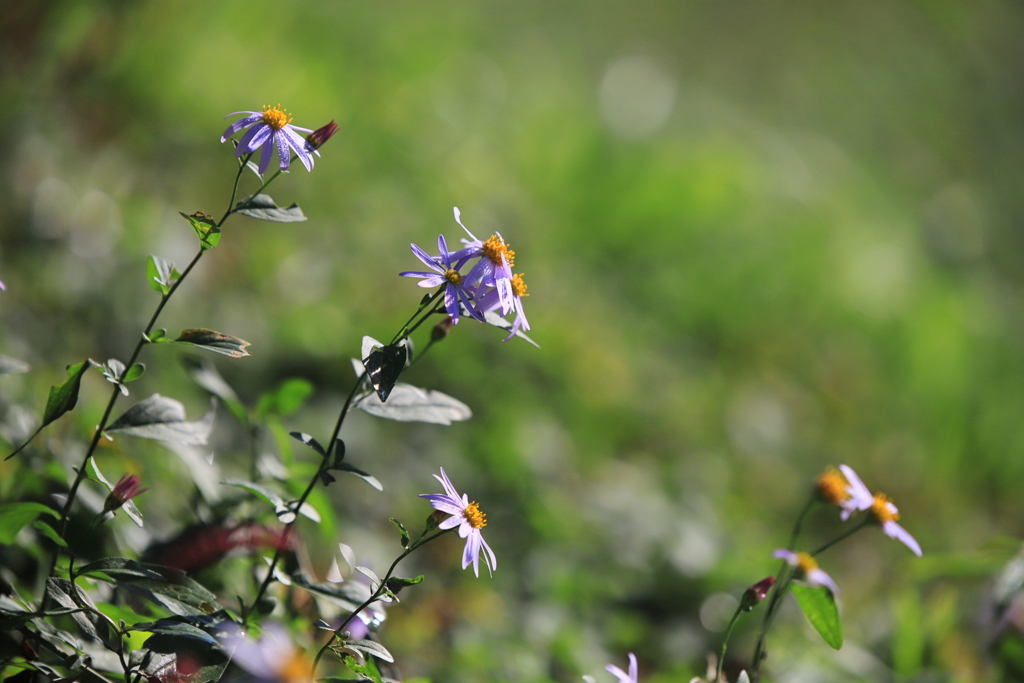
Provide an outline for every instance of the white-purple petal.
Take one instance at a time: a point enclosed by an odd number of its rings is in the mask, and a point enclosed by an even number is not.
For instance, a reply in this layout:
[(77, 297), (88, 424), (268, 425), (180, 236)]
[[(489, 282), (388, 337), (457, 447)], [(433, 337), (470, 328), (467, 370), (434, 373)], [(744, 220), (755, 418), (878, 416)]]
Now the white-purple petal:
[(234, 122), (227, 127), (220, 139), (221, 143), (225, 142), (229, 137), (238, 131), (251, 125), (262, 118), (262, 114), (255, 112), (236, 112), (223, 117), (226, 118), (243, 113), (247, 113), (251, 115)]
[(447, 271), (439, 265), (437, 261), (436, 261), (423, 250), (414, 243), (411, 243), (410, 247), (414, 255), (426, 265), (430, 268), (439, 273), (443, 274)]
[(479, 242), (475, 236), (461, 223), (461, 213), (458, 207), (453, 207), (453, 211), (455, 220), (460, 227), (466, 232), (473, 241)]
[(890, 537), (901, 542), (909, 548), (918, 557), (922, 557), (922, 552), (920, 546), (914, 537), (901, 526), (893, 521), (887, 521), (882, 524), (882, 531)]
[(260, 175), (264, 174), (268, 167), (270, 162), (273, 148), (273, 145), (264, 143), (260, 157), (259, 168), (258, 168)]
[(287, 137), (282, 130), (276, 130), (273, 135), (273, 143), (277, 150), (279, 159), (279, 167), (281, 171), (286, 171), (290, 163), (290, 151)]

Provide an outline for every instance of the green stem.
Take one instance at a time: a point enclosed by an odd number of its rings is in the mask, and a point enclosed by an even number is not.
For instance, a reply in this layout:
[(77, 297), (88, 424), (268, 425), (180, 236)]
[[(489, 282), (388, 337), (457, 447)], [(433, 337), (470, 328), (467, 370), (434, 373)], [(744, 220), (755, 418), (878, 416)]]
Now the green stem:
[[(786, 562), (782, 561), (776, 576), (772, 594), (766, 609), (759, 632), (752, 663), (751, 672), (752, 679), (756, 681), (759, 674), (760, 666), (766, 655), (766, 638), (778, 606), (788, 586), (789, 578), (786, 574), (790, 567)], [(814, 493), (805, 505), (798, 517), (792, 530), (787, 548), (791, 551), (795, 549), (805, 519), (817, 500), (817, 494)]]
[(389, 346), (397, 343), (400, 339), (409, 335), (411, 331), (409, 325), (443, 292), (447, 285), (445, 284), (436, 291), (427, 295), (416, 310), (393, 337), (389, 343)]
[(423, 532), (417, 540), (413, 542), (394, 560), (380, 584), (367, 600), (353, 611), (349, 615), (335, 631), (325, 644), (321, 648), (315, 658), (311, 673), (311, 680), (315, 679), (316, 670), (322, 657), (336, 638), (340, 637), (344, 630), (355, 617), (380, 597), (387, 589), (387, 581), (391, 578), (394, 571), (402, 560), (418, 548), (455, 529), (442, 530), (431, 536), (424, 538), (427, 532)]
[(870, 517), (864, 519), (861, 523), (855, 526), (811, 553), (811, 557), (816, 556), (836, 544), (849, 537), (869, 525), (872, 521)]
[(739, 618), (744, 611), (741, 603), (735, 611), (730, 620), (724, 635), (721, 651), (716, 668), (715, 683), (720, 683), (725, 655), (727, 651), (728, 642), (731, 636), (733, 630)]

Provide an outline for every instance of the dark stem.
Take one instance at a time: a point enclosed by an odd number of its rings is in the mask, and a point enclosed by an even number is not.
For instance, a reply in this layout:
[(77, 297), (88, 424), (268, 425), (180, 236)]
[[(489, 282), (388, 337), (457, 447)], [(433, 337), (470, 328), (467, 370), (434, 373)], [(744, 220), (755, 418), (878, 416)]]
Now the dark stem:
[[(755, 682), (758, 676), (761, 663), (767, 655), (765, 651), (766, 638), (777, 608), (788, 585), (789, 579), (785, 575), (790, 566), (783, 560), (777, 573), (773, 591), (765, 612), (759, 632), (752, 663), (751, 677)], [(795, 548), (798, 539), (805, 519), (817, 500), (816, 492), (811, 497), (800, 513), (794, 525), (787, 548), (791, 551)]]
[(720, 683), (724, 661), (729, 639), (735, 626), (744, 611), (742, 603), (737, 608), (730, 620), (724, 635), (722, 646), (716, 669), (716, 675), (713, 683)]
[(428, 295), (413, 314), (402, 326), (389, 342), (389, 346), (396, 344), (402, 338), (407, 336), (411, 332), (409, 326), (434, 300), (437, 297), (443, 292), (447, 285), (446, 284), (441, 286), (438, 290)]
[(811, 557), (816, 556), (829, 548), (859, 531), (871, 523), (871, 518), (865, 518), (862, 522), (824, 545), (811, 553)]
[(343, 633), (346, 626), (360, 613), (379, 598), (387, 589), (387, 581), (391, 578), (394, 571), (402, 560), (418, 548), (433, 540), (454, 530), (455, 528), (441, 531), (424, 539), (426, 531), (393, 561), (381, 583), (368, 599), (353, 611), (349, 615), (335, 631), (319, 651), (314, 661), (311, 674), (311, 680), (315, 679), (316, 670), (320, 660), (332, 643)]

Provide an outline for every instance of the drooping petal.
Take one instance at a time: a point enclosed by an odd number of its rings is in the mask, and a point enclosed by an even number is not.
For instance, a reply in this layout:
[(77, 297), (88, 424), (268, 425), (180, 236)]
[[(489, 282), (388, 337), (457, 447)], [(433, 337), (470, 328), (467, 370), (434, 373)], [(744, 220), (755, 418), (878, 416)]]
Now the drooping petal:
[(298, 160), (303, 164), (307, 171), (311, 171), (314, 163), (311, 155), (306, 148), (306, 141), (294, 131), (293, 127), (289, 126), (285, 126), (281, 131), (294, 151)]
[(813, 586), (820, 587), (825, 587), (834, 595), (838, 595), (839, 591), (838, 586), (828, 574), (819, 568), (808, 570), (806, 577), (808, 583)]
[(456, 289), (450, 282), (445, 289), (444, 300), (445, 309), (451, 318), (453, 324), (457, 324), (459, 319), (459, 310)]
[(463, 229), (472, 240), (476, 242), (480, 242), (461, 222), (461, 213), (458, 207), (453, 207), (453, 212), (455, 220), (459, 226)]
[(447, 494), (453, 498), (457, 502), (463, 499), (462, 498), (451, 482), (443, 467), (439, 468), (441, 473), (440, 478), (438, 475), (434, 475), (443, 486)]
[(478, 577), (479, 546), (480, 536), (479, 532), (468, 535), (464, 549), (462, 561), (462, 568), (465, 569), (472, 563), (474, 568), (474, 574)]
[(881, 525), (884, 533), (888, 536), (903, 543), (918, 557), (922, 557), (922, 552), (920, 546), (914, 537), (901, 526), (897, 523), (893, 521), (886, 521)]
[(439, 234), (437, 244), (441, 261), (446, 270), (451, 268), (451, 259), (450, 254), (447, 248), (445, 239), (443, 234)]
[(479, 533), (481, 546), (484, 551), (484, 558), (490, 575), (496, 569), (496, 557), (492, 550), (483, 538)]

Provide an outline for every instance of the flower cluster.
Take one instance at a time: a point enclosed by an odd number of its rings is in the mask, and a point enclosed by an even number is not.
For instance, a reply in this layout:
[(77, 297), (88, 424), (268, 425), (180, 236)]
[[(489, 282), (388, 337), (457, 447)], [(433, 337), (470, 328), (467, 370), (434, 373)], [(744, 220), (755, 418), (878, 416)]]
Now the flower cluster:
[[(401, 276), (422, 278), (418, 285), (425, 288), (444, 287), (444, 306), (453, 323), (457, 323), (463, 311), (480, 322), (487, 322), (510, 330), (505, 342), (522, 330), (530, 330), (523, 308), (522, 299), (527, 296), (523, 273), (513, 274), (515, 252), (511, 250), (500, 234), (495, 233), (482, 242), (461, 223), (459, 209), (454, 207), (454, 216), (457, 223), (468, 234), (469, 239), (462, 239), (463, 248), (450, 252), (443, 234), (438, 236), (438, 255), (429, 255), (415, 243), (410, 245), (413, 253), (430, 271), (404, 271)], [(516, 314), (510, 327), (503, 317), (510, 313)], [(476, 260), (465, 274), (461, 271), (474, 259)], [(494, 311), (496, 315), (486, 316)]]
[(439, 522), (438, 527), (441, 531), (458, 527), (459, 537), (466, 539), (463, 555), (462, 568), (466, 569), (469, 565), (473, 565), (475, 575), (479, 576), (478, 566), (481, 550), (483, 552), (485, 564), (490, 574), (496, 569), (496, 557), (483, 538), (480, 530), (486, 525), (485, 514), (481, 512), (476, 502), (471, 502), (466, 494), (460, 495), (449, 480), (443, 468), (440, 468), (441, 476), (433, 475), (444, 487), (445, 494), (420, 494), (421, 498), (427, 499), (435, 510), (451, 516)]

